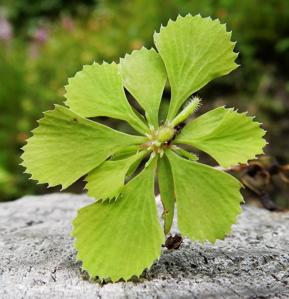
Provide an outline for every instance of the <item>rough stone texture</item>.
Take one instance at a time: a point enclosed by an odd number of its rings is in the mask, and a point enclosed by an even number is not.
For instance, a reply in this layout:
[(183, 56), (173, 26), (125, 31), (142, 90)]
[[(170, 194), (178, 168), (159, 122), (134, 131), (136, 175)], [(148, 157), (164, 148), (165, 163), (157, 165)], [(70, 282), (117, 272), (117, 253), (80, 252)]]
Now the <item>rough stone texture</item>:
[(0, 298), (119, 298), (289, 298), (289, 213), (271, 213), (265, 210), (250, 207), (246, 207), (237, 224), (233, 229), (233, 234), (224, 241), (218, 241), (215, 245), (207, 244), (203, 245), (193, 244), (186, 239), (178, 251), (164, 251), (159, 261), (154, 264), (151, 270), (147, 271), (140, 282), (132, 282), (100, 285), (81, 278), (80, 263), (75, 261), (75, 253), (69, 233), (71, 229), (71, 220), (76, 214), (76, 210), (92, 200), (86, 197), (67, 194), (54, 194), (44, 196), (26, 197), (14, 202), (0, 204)]

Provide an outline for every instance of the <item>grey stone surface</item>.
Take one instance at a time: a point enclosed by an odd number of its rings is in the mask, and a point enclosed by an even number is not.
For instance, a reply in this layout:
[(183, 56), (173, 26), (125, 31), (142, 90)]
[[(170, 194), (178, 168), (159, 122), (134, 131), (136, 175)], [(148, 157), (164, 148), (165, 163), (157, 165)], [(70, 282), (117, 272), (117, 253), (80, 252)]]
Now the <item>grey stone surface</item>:
[(271, 213), (265, 210), (246, 206), (237, 224), (233, 227), (233, 234), (224, 241), (218, 241), (215, 245), (207, 244), (202, 245), (185, 240), (179, 250), (171, 251), (164, 250), (160, 260), (156, 262), (150, 270), (145, 272), (144, 278), (139, 282), (121, 282), (113, 284), (109, 283), (102, 286), (97, 283), (89, 282), (81, 277), (80, 263), (76, 262), (72, 241), (69, 235), (71, 228), (71, 220), (76, 214), (76, 209), (92, 201), (84, 195), (54, 194), (42, 196), (26, 197), (14, 202), (0, 204), (0, 298), (158, 298), (289, 298), (289, 213)]

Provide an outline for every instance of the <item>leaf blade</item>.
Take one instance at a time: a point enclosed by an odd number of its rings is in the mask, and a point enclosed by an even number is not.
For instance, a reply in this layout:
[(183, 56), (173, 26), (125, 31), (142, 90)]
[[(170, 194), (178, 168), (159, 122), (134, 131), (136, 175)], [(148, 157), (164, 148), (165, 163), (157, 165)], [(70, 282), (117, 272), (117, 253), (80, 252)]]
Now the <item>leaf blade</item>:
[(37, 180), (41, 183), (47, 183), (51, 186), (55, 186), (61, 184), (63, 188), (67, 187), (101, 163), (112, 154), (132, 144), (140, 144), (143, 137), (130, 135), (119, 132), (100, 124), (83, 118), (65, 107), (57, 105), (54, 110), (45, 112), (44, 117), (39, 121), (39, 125), (33, 132), (33, 136), (28, 139), (26, 144), (23, 148), (24, 152), (22, 155), (23, 165), (28, 173), (32, 174), (32, 178)]
[(164, 155), (163, 157), (158, 160), (158, 182), (161, 200), (163, 205), (163, 212), (162, 216), (164, 223), (164, 231), (165, 235), (169, 233), (171, 229), (171, 227), (173, 223), (174, 214), (175, 200), (174, 192), (173, 181), (171, 170), (169, 162), (166, 156)]
[(154, 166), (151, 164), (124, 187), (122, 197), (113, 203), (103, 203), (97, 202), (81, 209), (73, 223), (74, 228), (72, 234), (75, 239), (75, 246), (78, 251), (77, 258), (83, 262), (83, 268), (87, 270), (91, 276), (97, 276), (103, 279), (110, 277), (114, 282), (120, 279), (128, 280), (134, 275), (139, 276), (145, 268), (150, 267), (154, 260), (160, 256), (161, 245), (164, 241), (164, 236), (158, 218), (154, 194)]
[(176, 198), (176, 202), (178, 214), (178, 225), (181, 232), (184, 236), (188, 236), (193, 241), (208, 241), (213, 242), (219, 239), (223, 239), (229, 232), (233, 223), (235, 223), (237, 215), (241, 212), (240, 204), (243, 200), (239, 190), (241, 186), (240, 182), (230, 175), (206, 165), (184, 159), (180, 157), (171, 151), (167, 151), (166, 153), (170, 163), (173, 175)]
[(82, 70), (76, 73), (76, 75), (68, 80), (68, 85), (65, 86), (66, 92), (65, 96), (67, 100), (65, 102), (70, 109), (84, 117), (91, 117), (106, 116), (126, 121), (137, 130), (142, 133), (147, 131), (146, 125), (136, 116), (128, 102), (125, 95), (120, 74), (118, 70), (118, 65), (114, 63), (108, 64), (106, 63), (100, 64), (95, 63), (91, 65), (85, 65)]
[(129, 91), (144, 109), (149, 122), (156, 127), (158, 126), (158, 113), (161, 99), (167, 77), (165, 68), (159, 54), (153, 49), (147, 49), (143, 47), (142, 49), (133, 51), (130, 55), (126, 54), (124, 58), (120, 59), (120, 71), (122, 75), (125, 88)]
[(238, 54), (233, 51), (235, 44), (230, 41), (231, 33), (226, 32), (225, 25), (221, 25), (218, 19), (213, 21), (211, 18), (202, 18), (199, 14), (193, 17), (189, 14), (184, 17), (179, 16), (175, 21), (169, 21), (166, 27), (161, 27), (160, 32), (154, 34), (154, 41), (159, 53), (163, 60), (167, 71), (172, 93), (171, 101), (168, 114), (168, 120), (172, 120), (185, 100), (191, 95), (212, 80), (216, 78), (227, 74), (239, 66), (234, 62)]
[(87, 183), (85, 187), (88, 191), (87, 194), (91, 197), (95, 198), (97, 201), (101, 201), (110, 200), (114, 198), (118, 197), (121, 191), (124, 186), (126, 176), (131, 166), (143, 158), (146, 152), (144, 151), (135, 154), (127, 158), (119, 160), (110, 160), (106, 161), (93, 170), (87, 175), (86, 179)]
[(187, 124), (176, 138), (175, 143), (187, 144), (195, 147), (209, 154), (223, 167), (229, 167), (241, 163), (245, 163), (259, 154), (263, 154), (263, 147), (267, 144), (263, 136), (265, 135), (265, 131), (261, 128), (259, 123), (252, 121), (254, 120), (243, 113), (238, 113), (232, 109), (228, 109), (223, 107), (219, 107), (204, 114)]

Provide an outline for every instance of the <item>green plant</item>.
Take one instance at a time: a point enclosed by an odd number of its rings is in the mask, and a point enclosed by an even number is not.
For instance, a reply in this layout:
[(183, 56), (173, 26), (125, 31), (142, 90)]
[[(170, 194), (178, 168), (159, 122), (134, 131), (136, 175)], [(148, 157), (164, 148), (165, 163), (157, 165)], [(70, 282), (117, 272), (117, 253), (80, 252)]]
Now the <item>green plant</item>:
[[(64, 189), (86, 174), (88, 194), (96, 199), (95, 203), (81, 209), (74, 221), (73, 235), (78, 253), (77, 257), (91, 276), (97, 276), (101, 279), (109, 278), (113, 281), (130, 279), (134, 275), (138, 276), (159, 257), (165, 234), (169, 233), (173, 220), (175, 202), (177, 207), (179, 228), (182, 234), (193, 240), (214, 242), (225, 237), (239, 212), (242, 199), (239, 182), (229, 174), (197, 162), (197, 156), (185, 150), (182, 145), (191, 146), (210, 154), (223, 168), (245, 162), (261, 152), (266, 142), (263, 138), (264, 131), (259, 124), (245, 114), (223, 107), (216, 108), (193, 120), (187, 121), (190, 115), (198, 108), (200, 101), (196, 96), (183, 106), (190, 96), (216, 77), (223, 76), (238, 67), (235, 61), (237, 54), (233, 51), (235, 44), (230, 41), (231, 35), (218, 20), (188, 15), (169, 22), (167, 26), (161, 28), (159, 33), (153, 34), (157, 50), (143, 48), (125, 56), (119, 63), (87, 65), (71, 79), (66, 87), (66, 107), (57, 105), (53, 111), (47, 111), (24, 148), (23, 164), (34, 180), (54, 186), (60, 183)], [(141, 135), (131, 135), (114, 130), (90, 119), (100, 116), (105, 116), (128, 122)], [(166, 121), (160, 125), (158, 118), (160, 104), (167, 77), (171, 86), (172, 94)], [(154, 179), (156, 171), (164, 210), (163, 216), (164, 228), (163, 232), (158, 218), (154, 192)], [(124, 88), (131, 94), (145, 111), (144, 117), (129, 105), (124, 92)], [(144, 168), (140, 169), (141, 161), (148, 158)], [(188, 122), (183, 129), (179, 129), (184, 120)]]

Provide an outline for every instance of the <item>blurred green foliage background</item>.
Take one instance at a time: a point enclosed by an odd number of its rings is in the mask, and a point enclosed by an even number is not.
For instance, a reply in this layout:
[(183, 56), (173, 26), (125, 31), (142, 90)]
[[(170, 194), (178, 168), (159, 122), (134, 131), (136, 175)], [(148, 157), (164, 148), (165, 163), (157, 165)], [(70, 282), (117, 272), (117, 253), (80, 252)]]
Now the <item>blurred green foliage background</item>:
[[(46, 192), (45, 187), (37, 185), (23, 173), (23, 168), (19, 165), (22, 146), (44, 111), (52, 108), (54, 103), (63, 103), (64, 86), (69, 78), (84, 65), (94, 62), (118, 60), (120, 56), (144, 45), (149, 48), (153, 45), (152, 34), (161, 24), (165, 25), (169, 18), (175, 19), (178, 14), (184, 15), (188, 13), (216, 17), (227, 23), (228, 29), (233, 31), (233, 39), (237, 41), (237, 50), (241, 53), (237, 61), (242, 65), (239, 69), (227, 77), (216, 80), (199, 93), (203, 100), (203, 110), (219, 105), (234, 106), (257, 117), (268, 131), (267, 138), (270, 143), (266, 151), (281, 162), (289, 161), (289, 12), (289, 0), (201, 0), (186, 1), (182, 0), (137, 0), (133, 1), (95, 0), (80, 1), (48, 0), (31, 1), (25, 0), (0, 1), (0, 200), (10, 200), (26, 194)], [(169, 95), (169, 89), (165, 94)], [(77, 185), (74, 190), (78, 191)]]

